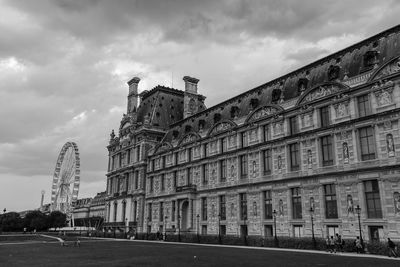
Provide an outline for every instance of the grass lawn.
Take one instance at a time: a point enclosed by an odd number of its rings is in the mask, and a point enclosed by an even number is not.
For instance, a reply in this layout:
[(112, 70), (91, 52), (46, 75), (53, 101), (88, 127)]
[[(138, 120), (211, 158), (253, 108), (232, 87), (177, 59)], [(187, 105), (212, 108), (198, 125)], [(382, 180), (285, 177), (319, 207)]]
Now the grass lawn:
[(0, 266), (109, 266), (180, 266), (184, 267), (193, 266), (264, 266), (349, 266), (353, 267), (360, 266), (400, 266), (400, 261), (386, 259), (363, 258), (338, 256), (330, 254), (315, 254), (236, 248), (232, 247), (213, 247), (189, 245), (176, 243), (158, 243), (134, 241), (88, 240), (82, 239), (80, 247), (74, 247), (70, 240), (67, 247), (62, 247), (59, 242), (54, 241), (31, 244), (7, 244), (0, 241)]

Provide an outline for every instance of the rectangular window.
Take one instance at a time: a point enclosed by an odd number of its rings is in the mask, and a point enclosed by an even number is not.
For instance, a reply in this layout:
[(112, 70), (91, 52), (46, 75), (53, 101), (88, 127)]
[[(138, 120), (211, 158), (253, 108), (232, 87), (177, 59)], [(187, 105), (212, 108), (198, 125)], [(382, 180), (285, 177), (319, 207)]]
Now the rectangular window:
[(138, 189), (139, 185), (139, 171), (135, 171), (134, 175), (135, 177), (134, 176), (135, 182), (135, 189)]
[(294, 117), (290, 117), (289, 119), (290, 129), (290, 135), (294, 135), (294, 134), (298, 133), (298, 127), (297, 118), (295, 115)]
[(208, 183), (208, 179), (209, 173), (208, 168), (208, 164), (203, 164), (203, 174), (202, 172), (203, 178), (202, 176), (203, 180), (202, 178), (203, 182), (203, 185), (207, 185)]
[(368, 95), (362, 95), (364, 96), (359, 96), (357, 99), (358, 107), (359, 117), (367, 116), (371, 114), (371, 111), (369, 97)]
[(322, 158), (322, 165), (325, 166), (330, 166), (334, 164), (333, 159), (333, 147), (332, 136), (330, 135), (326, 136), (320, 138), (321, 142)]
[(175, 165), (178, 165), (179, 163), (179, 155), (177, 151), (175, 154)]
[(186, 179), (187, 177), (186, 185), (191, 185), (192, 183), (192, 173), (193, 175), (192, 170), (192, 168), (190, 167), (188, 168), (187, 169), (187, 175)]
[(171, 217), (171, 221), (175, 221), (176, 211), (176, 201), (172, 201), (172, 204), (171, 211), (172, 209), (171, 214), (172, 212)]
[(300, 188), (292, 188), (292, 197), (293, 219), (302, 219), (302, 210), (301, 197), (301, 193)]
[(202, 199), (202, 219), (203, 221), (207, 220), (207, 199), (208, 198), (204, 197)]
[(192, 160), (192, 148), (190, 148), (186, 151), (188, 151), (188, 162), (191, 162)]
[(151, 171), (154, 171), (155, 169), (155, 161), (153, 158), (151, 161)]
[(243, 220), (247, 220), (247, 194), (245, 193), (240, 193), (239, 198), (240, 196), (240, 219)]
[(130, 164), (131, 158), (131, 151), (129, 148), (127, 151), (127, 164)]
[(264, 142), (265, 142), (271, 139), (270, 137), (270, 133), (268, 125), (264, 125), (263, 128), (263, 138)]
[(264, 202), (264, 218), (267, 219), (272, 219), (273, 216), (272, 211), (272, 197), (271, 190), (268, 190), (263, 192)]
[(151, 222), (152, 220), (152, 203), (149, 203), (148, 206), (148, 221)]
[(177, 186), (177, 171), (174, 171), (173, 174), (173, 184), (175, 190)]
[(247, 178), (248, 171), (247, 156), (248, 155), (241, 155), (240, 158), (240, 170), (241, 178)]
[(289, 145), (290, 161), (291, 171), (295, 171), (299, 170), (300, 166), (300, 156), (299, 145), (298, 143), (294, 143)]
[(337, 202), (335, 186), (334, 184), (329, 184), (324, 186), (325, 198), (325, 206), (326, 218), (329, 219), (333, 219), (338, 218), (337, 206)]
[(293, 228), (294, 233), (294, 237), (302, 237), (303, 235), (303, 226), (301, 225), (294, 225)]
[(220, 211), (219, 213), (221, 221), (222, 220), (226, 220), (226, 200), (225, 195), (221, 195), (220, 197), (219, 195), (219, 201), (220, 207), (219, 211)]
[(119, 158), (118, 163), (118, 167), (121, 167), (122, 165), (122, 155), (120, 152), (118, 155), (118, 160)]
[(159, 217), (159, 221), (162, 222), (163, 222), (164, 218), (164, 206), (163, 204), (165, 203), (161, 202), (160, 202)]
[(203, 151), (204, 157), (207, 157), (208, 155), (208, 144), (204, 144), (203, 147)]
[(320, 108), (320, 113), (321, 127), (324, 127), (329, 126), (330, 122), (329, 124), (329, 117), (330, 119), (329, 112), (329, 106), (324, 107)]
[(221, 143), (220, 152), (223, 153), (227, 151), (227, 143), (226, 138), (221, 138)]
[(166, 166), (166, 156), (162, 156), (162, 168), (165, 168)]
[(269, 149), (262, 151), (263, 157), (263, 168), (264, 174), (270, 174), (271, 172), (272, 165), (271, 150)]
[(137, 201), (134, 201), (134, 211), (133, 209), (134, 221), (137, 222), (138, 221), (137, 214)]
[(379, 185), (377, 180), (370, 180), (372, 181), (367, 181), (364, 183), (365, 191), (365, 197), (366, 201), (367, 211), (368, 218), (382, 218), (382, 210), (380, 198)]
[(220, 160), (220, 182), (226, 182), (227, 169), (226, 160), (224, 159), (222, 160)]
[(149, 177), (149, 192), (153, 192), (154, 188), (153, 187), (153, 177)]
[(141, 156), (140, 158), (141, 152), (140, 146), (139, 144), (136, 148), (136, 160), (137, 162), (141, 160)]
[(246, 147), (248, 145), (247, 134), (246, 132), (242, 132), (241, 135), (241, 147)]
[(162, 192), (165, 191), (165, 175), (163, 174), (161, 174), (161, 190)]
[(273, 226), (271, 225), (264, 225), (264, 237), (269, 238), (273, 237)]
[(361, 158), (362, 161), (367, 160), (375, 159), (375, 141), (373, 132), (373, 128), (370, 126), (362, 128), (360, 128), (359, 131), (360, 144)]

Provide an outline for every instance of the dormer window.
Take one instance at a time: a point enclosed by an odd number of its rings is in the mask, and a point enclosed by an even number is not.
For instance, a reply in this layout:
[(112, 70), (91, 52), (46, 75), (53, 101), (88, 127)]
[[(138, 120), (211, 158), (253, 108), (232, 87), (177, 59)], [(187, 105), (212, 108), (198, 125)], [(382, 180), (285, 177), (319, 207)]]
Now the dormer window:
[(221, 119), (221, 114), (220, 113), (216, 113), (215, 115), (214, 113), (214, 123), (216, 123), (220, 121)]
[(340, 68), (338, 65), (331, 65), (328, 69), (328, 78), (330, 81), (335, 80), (339, 78)]
[(199, 128), (199, 129), (203, 129), (205, 126), (205, 120), (199, 120), (198, 124)]
[(231, 112), (230, 110), (231, 118), (235, 118), (238, 117), (239, 113), (239, 108), (237, 106), (233, 106), (232, 108), (231, 106)]
[(185, 128), (185, 132), (187, 133), (191, 131), (192, 129), (193, 128), (189, 125), (186, 125)]
[(306, 78), (300, 78), (298, 81), (298, 91), (300, 94), (304, 92), (307, 88), (308, 84), (308, 79)]
[(363, 63), (365, 68), (371, 67), (378, 63), (378, 51), (372, 50), (366, 52), (363, 57)]
[(174, 139), (176, 139), (179, 135), (179, 131), (175, 130), (174, 130), (172, 134)]
[(259, 104), (259, 100), (255, 98), (252, 98), (250, 101), (250, 105), (252, 109), (258, 108), (257, 107)]
[(272, 102), (276, 103), (279, 102), (281, 95), (281, 90), (279, 89), (274, 89), (272, 92)]

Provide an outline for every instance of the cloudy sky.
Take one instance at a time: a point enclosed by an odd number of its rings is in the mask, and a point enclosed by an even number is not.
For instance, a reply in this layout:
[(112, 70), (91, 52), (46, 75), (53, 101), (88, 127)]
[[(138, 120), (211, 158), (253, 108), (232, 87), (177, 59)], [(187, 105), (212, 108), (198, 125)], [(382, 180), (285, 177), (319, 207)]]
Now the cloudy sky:
[(220, 1), (170, 0), (113, 1), (91, 0), (83, 1), (0, 0), (0, 208), (19, 211), (39, 207), (41, 189), (46, 191), (45, 202), (49, 202), (52, 177), (57, 157), (63, 144), (68, 141), (75, 141), (79, 147), (81, 159), (81, 176), (80, 197), (90, 197), (105, 189), (105, 175), (107, 164), (107, 146), (111, 129), (117, 129), (122, 115), (126, 110), (127, 81), (134, 76), (140, 77), (139, 91), (153, 88), (157, 83), (183, 90), (182, 76), (187, 75), (199, 78), (199, 89), (207, 98), (206, 103), (209, 107), (236, 94), (243, 92), (397, 24), (400, 11), (400, 1), (370, 1), (273, 0), (269, 1), (245, 0)]

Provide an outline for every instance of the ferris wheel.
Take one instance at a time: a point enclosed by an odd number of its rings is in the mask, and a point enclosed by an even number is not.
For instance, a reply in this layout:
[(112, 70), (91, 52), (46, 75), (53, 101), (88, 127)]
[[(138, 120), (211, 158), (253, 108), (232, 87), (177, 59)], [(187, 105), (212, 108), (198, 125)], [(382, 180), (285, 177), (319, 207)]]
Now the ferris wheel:
[(72, 214), (73, 205), (77, 199), (78, 195), (80, 180), (80, 161), (78, 147), (75, 142), (66, 142), (62, 148), (58, 157), (53, 177), (51, 199), (51, 211), (59, 211), (66, 214), (68, 222), (71, 218)]

